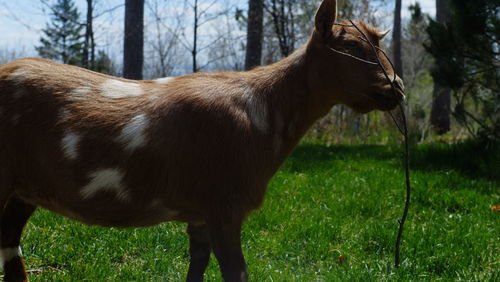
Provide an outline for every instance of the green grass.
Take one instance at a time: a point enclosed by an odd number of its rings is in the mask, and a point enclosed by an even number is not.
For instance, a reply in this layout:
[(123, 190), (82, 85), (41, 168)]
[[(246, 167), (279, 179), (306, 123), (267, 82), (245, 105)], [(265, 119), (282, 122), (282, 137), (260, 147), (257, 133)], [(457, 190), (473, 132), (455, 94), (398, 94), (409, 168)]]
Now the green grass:
[[(379, 280), (448, 281), (463, 280), (500, 281), (500, 213), (491, 211), (491, 206), (500, 204), (500, 147), (484, 148), (476, 144), (448, 145), (422, 145), (412, 149), (412, 169), (413, 198), (402, 244), (402, 268), (393, 269), (393, 252), (397, 222), (403, 209), (404, 183), (400, 148), (396, 146), (326, 146), (319, 144), (308, 143), (300, 146), (271, 181), (265, 203), (260, 210), (252, 214), (244, 226), (243, 243), (251, 281), (366, 281)], [(28, 269), (41, 269), (39, 273), (30, 274), (31, 281), (182, 281), (186, 273), (188, 260), (185, 224), (167, 223), (153, 228), (124, 230), (89, 227), (39, 209), (30, 220), (23, 237), (23, 251)], [(210, 281), (221, 281), (217, 264), (213, 256), (205, 278)], [(344, 262), (339, 262), (339, 255), (346, 258)]]

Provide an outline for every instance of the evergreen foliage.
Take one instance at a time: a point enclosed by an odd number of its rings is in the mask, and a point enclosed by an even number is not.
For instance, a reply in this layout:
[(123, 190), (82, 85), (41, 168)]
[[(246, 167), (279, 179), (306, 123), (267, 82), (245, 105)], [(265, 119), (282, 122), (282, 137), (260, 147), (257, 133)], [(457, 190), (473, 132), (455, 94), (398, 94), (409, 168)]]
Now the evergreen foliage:
[(432, 56), (428, 54), (422, 44), (428, 40), (428, 33), (425, 31), (429, 24), (429, 20), (422, 11), (420, 4), (417, 2), (409, 6), (409, 10), (411, 14), (411, 19), (405, 27), (403, 33), (403, 44), (404, 54), (403, 61), (405, 86), (410, 89), (422, 83), (421, 81), (427, 74), (432, 64)]
[(432, 20), (427, 30), (431, 40), (425, 47), (437, 62), (432, 74), (436, 82), (452, 88), (454, 93), (455, 101), (454, 115), (458, 121), (464, 124), (474, 135), (486, 137), (490, 139), (500, 139), (500, 54), (499, 50), (500, 42), (500, 0), (478, 0), (474, 1), (456, 0), (449, 0), (450, 7), (449, 22), (444, 25)]
[(113, 61), (104, 50), (99, 50), (97, 56), (97, 57), (94, 68), (92, 70), (105, 74), (112, 75), (117, 75), (117, 72), (116, 67)]
[(43, 30), (43, 34), (40, 40), (41, 45), (35, 48), (41, 57), (54, 60), (68, 64), (81, 66), (82, 64), (84, 47), (83, 32), (84, 25), (80, 23), (80, 14), (77, 9), (73, 0), (58, 0), (55, 4), (51, 6), (51, 20)]

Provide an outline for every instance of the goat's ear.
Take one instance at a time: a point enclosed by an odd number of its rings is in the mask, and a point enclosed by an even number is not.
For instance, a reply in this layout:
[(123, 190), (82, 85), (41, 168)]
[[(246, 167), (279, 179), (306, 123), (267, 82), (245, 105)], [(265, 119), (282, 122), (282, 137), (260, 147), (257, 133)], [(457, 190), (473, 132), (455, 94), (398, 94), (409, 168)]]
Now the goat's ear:
[(336, 21), (337, 15), (337, 0), (323, 0), (316, 14), (315, 19), (315, 25), (316, 31), (320, 33), (324, 38), (328, 38), (331, 34), (333, 25)]

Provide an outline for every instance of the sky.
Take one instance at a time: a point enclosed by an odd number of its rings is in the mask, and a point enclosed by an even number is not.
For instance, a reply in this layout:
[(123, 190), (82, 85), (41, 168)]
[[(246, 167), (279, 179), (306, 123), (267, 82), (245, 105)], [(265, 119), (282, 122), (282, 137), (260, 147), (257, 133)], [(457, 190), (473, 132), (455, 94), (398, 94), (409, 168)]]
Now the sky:
[[(0, 0), (0, 48), (16, 49), (20, 52), (27, 53), (22, 56), (33, 56), (37, 54), (33, 47), (38, 44), (41, 32), (49, 18), (49, 12), (46, 6), (43, 5), (40, 0), (16, 0), (12, 1), (4, 0)], [(100, 21), (95, 28), (97, 33), (105, 28), (111, 31), (109, 36), (112, 36), (114, 28), (121, 28), (122, 23), (120, 17), (124, 12), (123, 7), (117, 9), (112, 13), (107, 14), (99, 19)], [(105, 11), (123, 3), (123, 0), (99, 0), (98, 11)], [(76, 0), (75, 2), (83, 17), (86, 10), (86, 0)], [(109, 42), (113, 38), (104, 38)], [(107, 26), (101, 26), (105, 21)], [(50, 0), (47, 2), (51, 3), (54, 2)]]
[[(0, 48), (6, 48), (10, 50), (16, 50), (20, 56), (35, 56), (36, 52), (34, 46), (38, 44), (40, 34), (40, 30), (44, 28), (46, 23), (49, 18), (47, 8), (44, 7), (40, 0), (0, 0)], [(115, 10), (98, 19), (96, 26), (96, 35), (99, 41), (108, 43), (103, 45), (112, 46), (114, 42), (120, 41), (118, 37), (122, 28), (123, 7), (120, 7)], [(98, 12), (114, 8), (123, 4), (124, 0), (99, 0)], [(434, 18), (435, 12), (435, 0), (419, 0), (424, 12), (429, 14)], [(409, 18), (408, 6), (418, 1), (416, 0), (403, 0), (403, 18)], [(75, 0), (80, 11), (86, 11), (86, 0)], [(243, 0), (235, 0), (240, 2)]]

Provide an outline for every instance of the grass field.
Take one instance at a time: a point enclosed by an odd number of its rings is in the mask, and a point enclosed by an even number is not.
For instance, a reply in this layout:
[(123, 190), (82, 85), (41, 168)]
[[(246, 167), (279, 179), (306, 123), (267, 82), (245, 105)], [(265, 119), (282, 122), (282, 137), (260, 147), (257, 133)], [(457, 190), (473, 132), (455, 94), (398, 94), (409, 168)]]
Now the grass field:
[[(262, 209), (252, 214), (244, 226), (243, 245), (248, 264), (251, 281), (338, 281), (383, 280), (408, 281), (463, 280), (500, 281), (500, 213), (491, 210), (491, 206), (500, 204), (500, 147), (486, 149), (479, 145), (422, 145), (412, 149), (412, 167), (413, 199), (402, 245), (402, 266), (399, 270), (392, 267), (397, 220), (401, 215), (404, 199), (404, 178), (401, 166), (401, 149), (396, 146), (326, 146), (319, 144), (306, 143), (299, 147), (272, 180)], [(30, 221), (23, 236), (23, 251), (32, 281), (181, 281), (186, 273), (188, 260), (185, 224), (167, 223), (153, 228), (121, 230), (85, 226), (39, 209)], [(213, 257), (205, 278), (210, 281), (221, 281), (217, 264)]]

